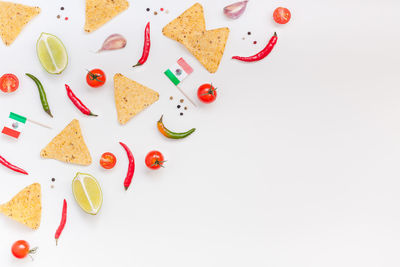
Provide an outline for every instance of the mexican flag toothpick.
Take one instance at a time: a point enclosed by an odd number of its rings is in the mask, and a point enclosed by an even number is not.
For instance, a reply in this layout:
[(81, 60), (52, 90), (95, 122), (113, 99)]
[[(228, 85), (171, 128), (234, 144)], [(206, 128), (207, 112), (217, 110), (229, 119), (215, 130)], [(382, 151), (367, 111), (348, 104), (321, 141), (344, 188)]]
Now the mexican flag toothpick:
[(25, 127), (27, 121), (49, 129), (51, 129), (50, 127), (38, 122), (29, 119), (16, 113), (10, 112), (8, 119), (5, 125), (2, 130), (2, 133), (11, 137), (18, 139), (22, 131)]
[(164, 73), (177, 88), (195, 107), (197, 105), (186, 95), (182, 89), (178, 87), (179, 84), (192, 73), (193, 73), (193, 68), (182, 58), (180, 58), (177, 62), (164, 72)]

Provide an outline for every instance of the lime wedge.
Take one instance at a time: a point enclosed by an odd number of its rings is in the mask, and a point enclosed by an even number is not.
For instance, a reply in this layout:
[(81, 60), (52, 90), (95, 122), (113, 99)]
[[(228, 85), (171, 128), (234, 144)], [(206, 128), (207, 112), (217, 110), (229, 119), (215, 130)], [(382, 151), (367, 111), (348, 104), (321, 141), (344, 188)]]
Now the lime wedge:
[(37, 53), (39, 59), (42, 65), (46, 71), (52, 74), (59, 74), (63, 72), (67, 66), (68, 62), (68, 57), (67, 52), (64, 45), (61, 40), (57, 37), (53, 35), (46, 33), (42, 33), (39, 38), (36, 45)]
[(82, 209), (87, 213), (94, 215), (96, 215), (100, 209), (103, 201), (103, 197), (102, 193), (101, 188), (97, 180), (92, 176), (88, 174), (81, 173), (77, 173), (77, 174), (73, 180), (72, 185), (73, 194), (77, 202)]

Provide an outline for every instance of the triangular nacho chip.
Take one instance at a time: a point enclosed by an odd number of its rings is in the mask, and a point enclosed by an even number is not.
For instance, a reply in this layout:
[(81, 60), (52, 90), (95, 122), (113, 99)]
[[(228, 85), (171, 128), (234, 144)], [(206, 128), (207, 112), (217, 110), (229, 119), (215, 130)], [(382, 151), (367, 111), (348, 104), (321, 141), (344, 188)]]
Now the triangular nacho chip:
[(41, 187), (39, 183), (35, 183), (25, 188), (16, 195), (8, 202), (0, 206), (0, 212), (14, 220), (23, 224), (35, 230), (39, 228), (41, 220), (41, 211), (42, 207), (41, 204)]
[(76, 164), (81, 165), (91, 165), (92, 159), (90, 153), (85, 143), (81, 130), (80, 125), (78, 120), (74, 119), (71, 123), (64, 128), (41, 152), (41, 158), (55, 159), (64, 162)]
[(129, 8), (129, 2), (126, 0), (86, 0), (86, 19), (84, 28), (86, 32), (91, 32), (99, 28), (104, 24), (125, 10)]
[(164, 27), (162, 31), (164, 35), (176, 41), (180, 42), (185, 45), (189, 37), (196, 33), (203, 32), (206, 30), (205, 20), (204, 15), (203, 7), (199, 3), (195, 3), (192, 7), (188, 9), (183, 13)]
[(218, 28), (220, 29), (210, 30), (203, 33), (196, 34), (189, 38), (189, 41), (187, 45), (188, 50), (192, 53), (207, 70), (211, 73), (215, 73), (218, 69), (221, 60), (223, 56), (226, 44), (229, 34), (229, 28)]
[(217, 71), (224, 52), (229, 33), (229, 28), (221, 28), (207, 31), (206, 29), (203, 8), (199, 3), (197, 3), (187, 10), (178, 17), (163, 28), (163, 34), (168, 37), (179, 42), (185, 46), (201, 63), (210, 73), (214, 73)]
[(34, 7), (8, 2), (0, 1), (0, 34), (3, 41), (7, 46), (12, 44), (17, 37), (28, 22), (40, 13), (40, 7)]
[(118, 73), (114, 75), (114, 90), (115, 100), (119, 124), (125, 124), (133, 117), (146, 108), (151, 105), (159, 99), (159, 94), (155, 91), (132, 80)]

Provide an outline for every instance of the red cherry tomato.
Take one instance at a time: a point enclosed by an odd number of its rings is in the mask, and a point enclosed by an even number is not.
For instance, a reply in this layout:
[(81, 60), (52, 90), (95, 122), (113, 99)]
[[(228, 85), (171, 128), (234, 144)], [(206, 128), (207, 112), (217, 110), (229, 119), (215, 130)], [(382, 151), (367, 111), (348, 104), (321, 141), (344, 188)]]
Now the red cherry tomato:
[(150, 151), (147, 155), (145, 159), (145, 163), (148, 168), (153, 169), (159, 169), (160, 167), (164, 167), (163, 164), (165, 162), (164, 157), (161, 152), (157, 151)]
[(26, 257), (30, 252), (30, 246), (28, 242), (24, 240), (18, 240), (20, 241), (16, 241), (12, 246), (12, 248), (11, 250), (13, 255), (17, 258), (21, 259)]
[(100, 160), (100, 165), (105, 169), (112, 169), (116, 164), (116, 159), (115, 155), (109, 152), (105, 152), (107, 153), (103, 153)]
[(205, 103), (210, 103), (214, 102), (217, 96), (216, 88), (213, 87), (212, 84), (202, 84), (198, 89), (197, 95), (200, 100)]
[(13, 74), (4, 74), (0, 79), (0, 90), (7, 93), (13, 92), (17, 90), (19, 86), (19, 81), (17, 77)]
[(100, 69), (94, 69), (90, 71), (89, 70), (86, 76), (86, 80), (89, 86), (96, 88), (101, 86), (105, 84), (106, 80), (106, 76), (104, 72)]
[(288, 23), (291, 18), (291, 14), (290, 12), (287, 8), (279, 7), (277, 8), (276, 8), (273, 14), (273, 17), (276, 23), (280, 24), (284, 24)]

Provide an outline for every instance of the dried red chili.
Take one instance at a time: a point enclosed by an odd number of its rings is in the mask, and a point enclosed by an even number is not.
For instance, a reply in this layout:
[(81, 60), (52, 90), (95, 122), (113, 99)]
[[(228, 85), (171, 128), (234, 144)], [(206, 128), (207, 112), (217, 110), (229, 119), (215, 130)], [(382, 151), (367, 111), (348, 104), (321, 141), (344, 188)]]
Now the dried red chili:
[(269, 55), (269, 54), (272, 50), (276, 44), (278, 39), (276, 32), (274, 34), (267, 45), (263, 50), (256, 54), (252, 56), (248, 57), (242, 57), (236, 56), (232, 57), (232, 59), (236, 59), (241, 61), (250, 62), (258, 61), (264, 58)]
[(92, 113), (81, 101), (80, 99), (75, 96), (77, 95), (75, 95), (67, 84), (65, 84), (66, 90), (67, 90), (67, 94), (70, 99), (73, 103), (83, 114), (91, 116), (97, 116), (97, 115)]
[(126, 177), (124, 181), (124, 186), (126, 191), (128, 189), (132, 181), (133, 176), (135, 171), (135, 163), (133, 155), (131, 151), (128, 146), (121, 142), (119, 142), (121, 146), (125, 149), (126, 152), (128, 157), (129, 163), (128, 171)]
[(56, 245), (58, 244), (58, 240), (65, 227), (67, 219), (67, 203), (65, 199), (64, 199), (63, 203), (62, 216), (60, 224), (55, 234)]
[(145, 29), (144, 40), (144, 44), (142, 56), (136, 65), (132, 66), (134, 67), (143, 65), (147, 60), (149, 55), (151, 45), (150, 34), (150, 22), (148, 22)]
[(21, 173), (27, 175), (29, 174), (24, 170), (14, 165), (9, 162), (4, 158), (1, 155), (0, 157), (0, 164), (1, 164), (10, 169), (16, 172)]

